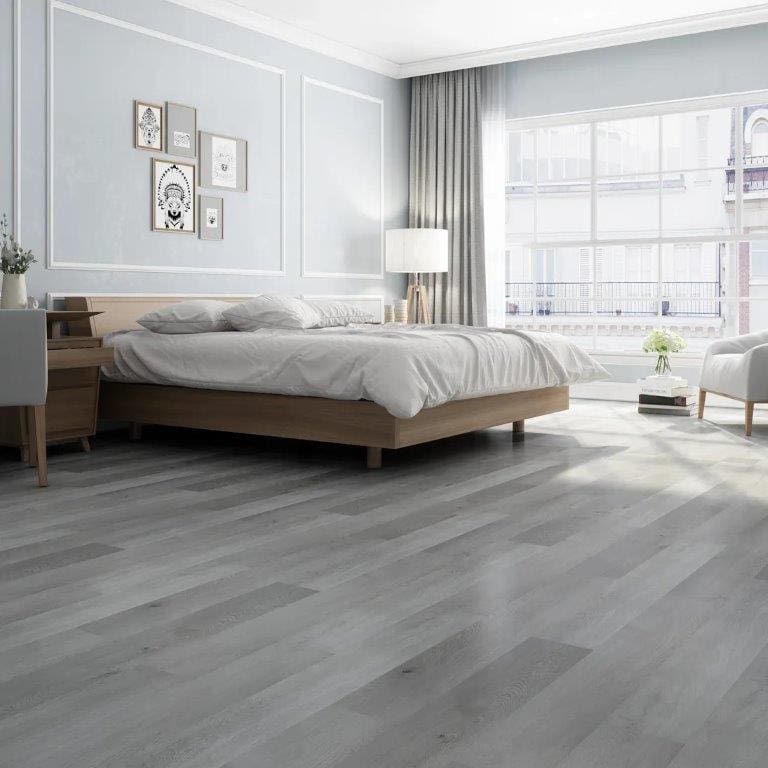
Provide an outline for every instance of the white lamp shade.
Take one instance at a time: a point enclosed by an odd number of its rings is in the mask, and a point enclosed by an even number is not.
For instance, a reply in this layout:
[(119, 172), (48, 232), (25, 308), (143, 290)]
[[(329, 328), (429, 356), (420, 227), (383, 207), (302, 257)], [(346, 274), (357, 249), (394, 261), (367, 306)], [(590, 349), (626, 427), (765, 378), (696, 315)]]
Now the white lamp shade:
[(386, 268), (388, 272), (417, 273), (448, 272), (448, 231), (443, 229), (411, 228), (413, 229), (395, 229), (386, 231)]

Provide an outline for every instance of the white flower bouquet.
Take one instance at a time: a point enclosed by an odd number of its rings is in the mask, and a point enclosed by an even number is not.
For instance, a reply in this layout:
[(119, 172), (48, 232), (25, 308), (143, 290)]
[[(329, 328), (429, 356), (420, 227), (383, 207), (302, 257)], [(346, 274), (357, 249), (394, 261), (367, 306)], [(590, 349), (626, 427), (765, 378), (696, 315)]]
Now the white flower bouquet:
[(669, 360), (669, 354), (680, 352), (686, 349), (687, 344), (684, 338), (675, 332), (665, 328), (656, 328), (643, 340), (643, 351), (647, 353), (655, 353), (658, 357), (654, 372), (658, 375), (663, 375), (671, 371), (671, 366)]

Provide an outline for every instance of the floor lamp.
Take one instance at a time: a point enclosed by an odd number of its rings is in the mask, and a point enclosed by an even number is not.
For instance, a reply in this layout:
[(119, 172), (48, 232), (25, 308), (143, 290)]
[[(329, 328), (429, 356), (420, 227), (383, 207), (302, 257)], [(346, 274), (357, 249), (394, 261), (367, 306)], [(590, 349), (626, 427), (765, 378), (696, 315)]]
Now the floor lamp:
[(399, 273), (408, 273), (414, 275), (414, 280), (409, 284), (406, 298), (408, 302), (408, 322), (432, 324), (428, 288), (420, 282), (420, 275), (427, 273), (448, 272), (448, 231), (443, 229), (412, 228), (414, 229), (395, 229), (386, 231), (386, 268), (388, 272)]

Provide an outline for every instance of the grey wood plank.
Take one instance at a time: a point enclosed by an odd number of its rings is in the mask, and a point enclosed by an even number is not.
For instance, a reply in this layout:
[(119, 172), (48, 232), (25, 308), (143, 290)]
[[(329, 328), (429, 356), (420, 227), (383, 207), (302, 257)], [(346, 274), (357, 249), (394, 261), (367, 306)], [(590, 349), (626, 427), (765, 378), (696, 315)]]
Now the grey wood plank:
[(0, 567), (0, 581), (20, 579), (46, 571), (89, 560), (122, 551), (120, 548), (94, 542), (78, 546), (52, 552), (48, 554), (8, 563)]
[(683, 747), (682, 743), (644, 733), (633, 721), (627, 720), (616, 724), (598, 728), (583, 741), (559, 764), (557, 768), (635, 768), (666, 768)]
[[(531, 637), (481, 670), (441, 697), (410, 717), (407, 721), (384, 733), (351, 754), (337, 765), (343, 768), (385, 766), (389, 768), (405, 768), (427, 762), (451, 744), (464, 738), (469, 734), (481, 732), (492, 723), (505, 720), (562, 674), (591, 652), (586, 649)], [(407, 663), (400, 671), (400, 676), (406, 678)]]

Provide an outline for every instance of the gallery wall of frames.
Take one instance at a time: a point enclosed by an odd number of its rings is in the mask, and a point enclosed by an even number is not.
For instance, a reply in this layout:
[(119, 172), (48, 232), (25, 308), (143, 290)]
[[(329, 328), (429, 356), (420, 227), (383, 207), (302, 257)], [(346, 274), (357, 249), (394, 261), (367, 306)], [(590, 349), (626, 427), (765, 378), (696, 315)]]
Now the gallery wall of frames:
[[(197, 193), (197, 188), (243, 192), (247, 191), (247, 154), (248, 144), (246, 140), (204, 132), (197, 133), (197, 111), (195, 107), (168, 102), (164, 106), (137, 99), (134, 103), (134, 145), (137, 149), (190, 159), (184, 160), (153, 156), (151, 171), (151, 226), (153, 231), (160, 232), (198, 235), (203, 240), (223, 240), (224, 198)], [(195, 162), (199, 155), (199, 176)]]

